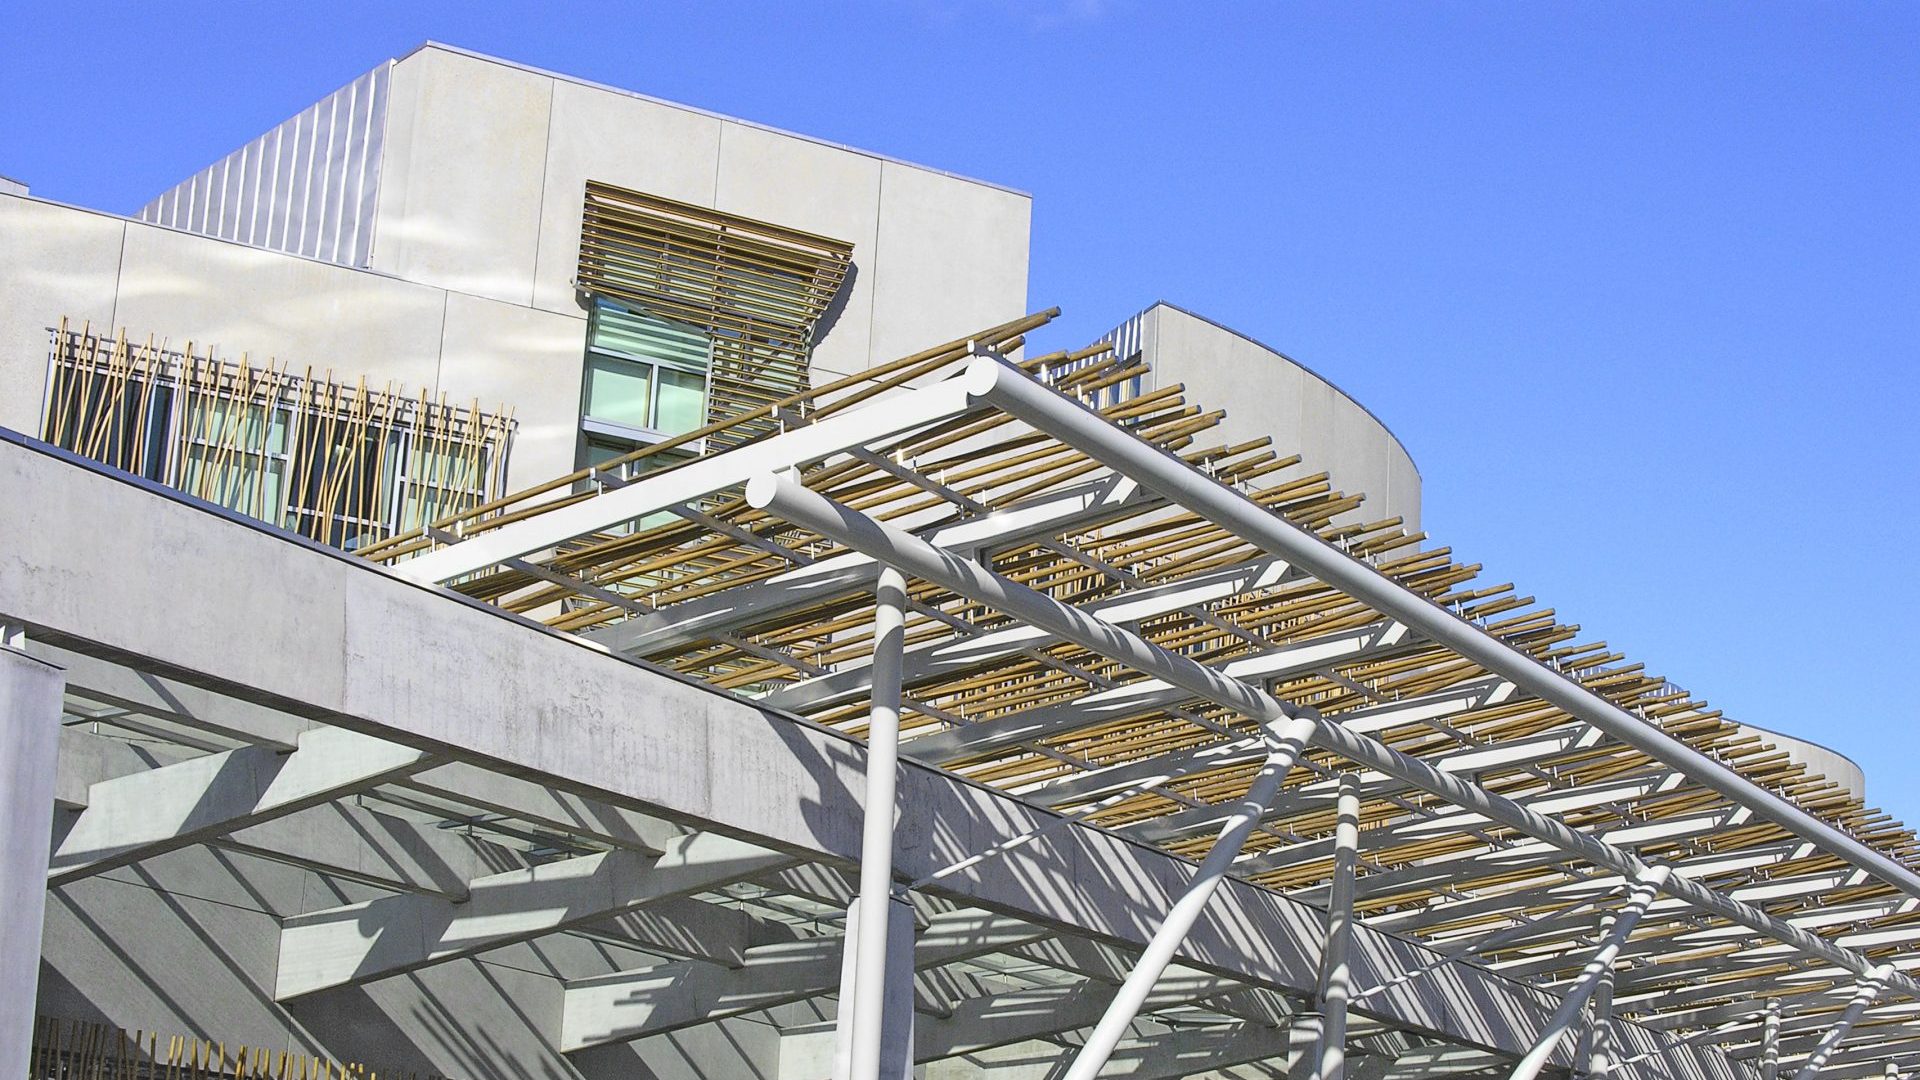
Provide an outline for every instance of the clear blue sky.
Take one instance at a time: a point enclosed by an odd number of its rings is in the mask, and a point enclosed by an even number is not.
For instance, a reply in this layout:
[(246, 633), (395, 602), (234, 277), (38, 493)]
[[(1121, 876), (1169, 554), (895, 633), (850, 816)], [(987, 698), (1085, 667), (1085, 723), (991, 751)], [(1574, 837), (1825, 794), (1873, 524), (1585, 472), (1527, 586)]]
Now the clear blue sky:
[(125, 212), (366, 69), (431, 38), (993, 180), (1034, 193), (1032, 304), (1067, 310), (1043, 345), (1079, 344), (1158, 297), (1192, 308), (1286, 351), (1335, 380), (1391, 424), (1421, 465), (1431, 534), (1739, 718), (1826, 741), (1867, 766), (1873, 801), (1920, 822), (1920, 743), (1910, 686), (1920, 671), (1915, 363), (1920, 363), (1920, 6), (1908, 4), (1178, 4), (931, 0), (847, 5), (19, 3), (0, 16), (0, 169), (54, 199)]

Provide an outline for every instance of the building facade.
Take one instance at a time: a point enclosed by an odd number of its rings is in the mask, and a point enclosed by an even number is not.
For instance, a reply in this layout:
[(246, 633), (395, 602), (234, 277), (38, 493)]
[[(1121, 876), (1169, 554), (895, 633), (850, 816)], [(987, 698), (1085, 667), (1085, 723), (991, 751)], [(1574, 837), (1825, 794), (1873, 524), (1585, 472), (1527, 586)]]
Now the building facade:
[(1920, 844), (1868, 805), (1851, 761), (1733, 721), (1425, 538), (1415, 462), (1384, 423), (1325, 379), (1270, 348), (1173, 305), (1155, 303), (1084, 349), (1040, 354), (1027, 301), (1029, 196), (975, 180), (431, 44), (366, 74), (126, 217), (0, 192), (0, 774), (7, 778), (0, 968), (0, 1068), (32, 1076), (335, 1076), (1013, 1080), (1061, 1077), (1886, 1077), (1920, 1065)]

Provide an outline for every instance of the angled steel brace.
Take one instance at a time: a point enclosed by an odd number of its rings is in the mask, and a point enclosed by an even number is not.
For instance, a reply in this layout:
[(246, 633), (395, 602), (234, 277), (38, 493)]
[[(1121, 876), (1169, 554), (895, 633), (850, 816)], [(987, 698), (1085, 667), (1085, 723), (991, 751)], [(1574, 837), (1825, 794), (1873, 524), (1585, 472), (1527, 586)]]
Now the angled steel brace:
[(1317, 716), (1309, 715), (1271, 722), (1272, 751), (1235, 815), (1226, 823), (1183, 894), (1171, 908), (1067, 1072), (1064, 1080), (1093, 1080), (1123, 1038), (1160, 976), (1205, 908), (1263, 812), (1273, 798), (1320, 721)]
[(1856, 993), (1840, 1016), (1826, 1032), (1793, 1076), (1793, 1080), (1812, 1080), (1824, 1067), (1854, 1025), (1885, 989), (1894, 971), (1891, 965), (1883, 965), (1862, 981)]
[(1536, 1080), (1561, 1040), (1584, 1010), (1589, 998), (1610, 973), (1615, 959), (1642, 915), (1657, 896), (1671, 869), (1665, 866), (1654, 866), (1639, 875), (1624, 906), (1615, 916), (1614, 923), (1602, 940), (1598, 950), (1585, 966), (1580, 977), (1564, 996), (1561, 1004), (1549, 1020), (1539, 1040), (1511, 1073), (1509, 1080)]
[(966, 378), (985, 400), (1248, 541), (1383, 614), (1401, 620), (1424, 637), (1516, 682), (1520, 687), (1819, 846), (1872, 873), (1909, 895), (1920, 897), (1920, 873), (1740, 774), (1736, 769), (1669, 736), (1659, 728), (1543, 664), (1489, 632), (1402, 586), (1371, 566), (1329, 544), (1231, 488), (1208, 480), (1191, 466), (1029, 378), (1003, 360), (983, 356), (971, 362)]
[[(1030, 622), (1063, 639), (1240, 714), (1270, 725), (1306, 711), (1229, 675), (1158, 646), (1122, 626), (1107, 623), (903, 531), (841, 505), (784, 476), (767, 472), (749, 482), (746, 493), (748, 505), (778, 516), (927, 581)], [(1528, 835), (1560, 851), (1630, 878), (1650, 869), (1639, 857), (1374, 739), (1336, 723), (1315, 724), (1313, 743)], [(1798, 928), (1762, 910), (1678, 875), (1664, 878), (1663, 889), (1694, 907), (1744, 925), (1795, 949), (1864, 976), (1874, 967), (1863, 955)], [(1895, 985), (1904, 993), (1920, 997), (1920, 983), (1897, 972)], [(1268, 511), (1248, 503), (1258, 514), (1273, 517)]]

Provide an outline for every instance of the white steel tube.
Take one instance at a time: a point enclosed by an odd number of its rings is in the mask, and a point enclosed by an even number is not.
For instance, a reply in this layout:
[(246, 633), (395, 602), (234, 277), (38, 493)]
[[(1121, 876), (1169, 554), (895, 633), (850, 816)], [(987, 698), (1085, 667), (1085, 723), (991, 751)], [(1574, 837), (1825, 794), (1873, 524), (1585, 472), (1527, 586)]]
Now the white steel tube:
[(898, 570), (883, 564), (877, 580), (871, 694), (859, 897), (861, 917), (858, 921), (853, 992), (850, 1080), (878, 1080), (886, 993), (887, 956), (898, 755), (901, 659), (904, 640), (905, 576)]
[(1356, 773), (1341, 774), (1336, 805), (1335, 857), (1330, 884), (1327, 930), (1320, 963), (1317, 997), (1321, 1016), (1316, 1057), (1310, 1080), (1344, 1080), (1348, 1009), (1352, 994), (1352, 977), (1349, 955), (1354, 923), (1353, 907), (1359, 844), (1360, 784)]
[(1594, 991), (1586, 1036), (1586, 1057), (1585, 1068), (1588, 1076), (1597, 1080), (1611, 1075), (1614, 1069), (1613, 1028), (1613, 1001), (1614, 985), (1613, 970), (1610, 966)]
[[(748, 503), (949, 590), (1032, 623), (1051, 634), (1160, 679), (1191, 694), (1269, 724), (1302, 711), (1250, 685), (1148, 642), (1129, 630), (1102, 620), (1001, 576), (972, 561), (847, 508), (783, 476), (768, 473), (749, 481), (746, 493)], [(1313, 739), (1317, 744), (1599, 866), (1631, 879), (1647, 870), (1647, 863), (1623, 850), (1336, 723), (1319, 724)], [(1864, 956), (1685, 878), (1667, 877), (1665, 891), (1700, 909), (1722, 917), (1863, 976), (1875, 968)], [(1894, 984), (1904, 992), (1920, 998), (1920, 983), (1898, 974)]]
[(1099, 1074), (1204, 909), (1314, 731), (1319, 722), (1309, 715), (1280, 721), (1273, 729), (1274, 746), (1244, 799), (1225, 823), (1186, 889), (1170, 909), (1087, 1040), (1066, 1075), (1065, 1080), (1091, 1080)]
[(1615, 960), (1640, 918), (1659, 893), (1671, 871), (1666, 865), (1649, 867), (1638, 876), (1622, 909), (1616, 913), (1613, 924), (1602, 940), (1599, 948), (1583, 969), (1581, 976), (1565, 995), (1533, 1048), (1524, 1056), (1511, 1074), (1509, 1080), (1535, 1080), (1544, 1068), (1562, 1038), (1585, 1009), (1586, 1004), (1600, 982), (1610, 975)]
[(1656, 726), (1630, 713), (1467, 620), (1461, 618), (1234, 490), (1032, 379), (1000, 359), (984, 356), (973, 361), (966, 375), (981, 397), (1038, 429), (1112, 467), (1174, 503), (1196, 513), (1379, 612), (1399, 620), (1429, 640), (1513, 681), (1516, 685), (1853, 864), (1912, 896), (1920, 897), (1920, 874), (1756, 783), (1729, 766), (1674, 739)]
[(1769, 998), (1766, 1003), (1765, 1017), (1763, 1021), (1761, 1067), (1762, 1080), (1778, 1080), (1780, 1051), (1779, 1046), (1782, 1018), (1779, 998)]
[(1801, 1066), (1793, 1075), (1793, 1080), (1812, 1080), (1826, 1064), (1858, 1020), (1882, 993), (1894, 970), (1890, 965), (1878, 968), (1864, 980), (1834, 1025), (1828, 1028)]

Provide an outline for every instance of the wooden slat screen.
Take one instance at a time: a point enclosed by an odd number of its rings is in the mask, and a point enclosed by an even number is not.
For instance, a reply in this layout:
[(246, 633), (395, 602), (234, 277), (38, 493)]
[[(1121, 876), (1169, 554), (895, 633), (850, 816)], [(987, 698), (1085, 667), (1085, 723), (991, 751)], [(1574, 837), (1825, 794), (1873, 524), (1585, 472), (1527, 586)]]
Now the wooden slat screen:
[[(708, 422), (719, 423), (805, 390), (808, 384), (809, 352), (818, 323), (850, 276), (853, 244), (593, 181), (587, 181), (577, 280), (582, 290), (705, 330), (713, 339)], [(728, 432), (714, 449), (724, 448), (778, 426), (770, 417)]]

